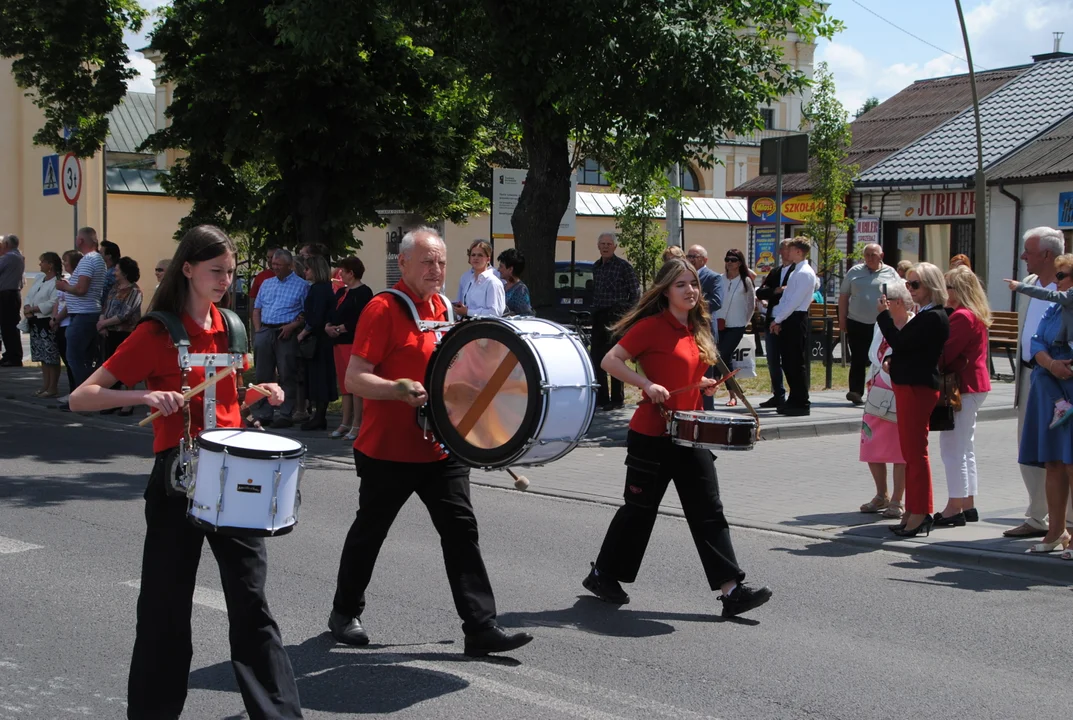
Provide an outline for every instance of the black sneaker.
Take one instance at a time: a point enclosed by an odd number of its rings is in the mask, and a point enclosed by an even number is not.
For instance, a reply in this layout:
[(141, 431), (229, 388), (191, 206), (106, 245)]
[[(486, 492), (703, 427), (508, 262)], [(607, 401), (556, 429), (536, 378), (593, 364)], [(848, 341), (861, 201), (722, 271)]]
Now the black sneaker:
[(785, 404), (785, 399), (775, 396), (767, 400), (759, 403), (757, 407), (765, 409), (777, 408), (781, 405)]
[(743, 584), (739, 583), (729, 596), (720, 596), (719, 600), (723, 603), (722, 617), (726, 618), (735, 617), (765, 604), (772, 596), (772, 591), (765, 586), (755, 590)]
[(600, 599), (611, 604), (622, 605), (628, 604), (630, 600), (629, 596), (622, 588), (618, 581), (606, 576), (598, 575), (594, 563), (590, 563), (591, 567), (590, 573), (583, 581), (583, 586)]

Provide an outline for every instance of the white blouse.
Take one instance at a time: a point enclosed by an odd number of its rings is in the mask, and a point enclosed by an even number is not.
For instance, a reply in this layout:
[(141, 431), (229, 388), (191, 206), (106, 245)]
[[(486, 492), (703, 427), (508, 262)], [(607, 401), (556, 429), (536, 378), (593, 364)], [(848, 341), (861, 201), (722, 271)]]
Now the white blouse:
[(39, 307), (40, 311), (33, 316), (43, 318), (51, 316), (57, 301), (56, 276), (48, 280), (38, 280), (30, 289), (23, 304), (26, 305)]
[(715, 312), (715, 317), (725, 320), (726, 327), (735, 328), (747, 326), (752, 317), (756, 301), (755, 294), (743, 291), (743, 278), (739, 275), (738, 277), (728, 280), (726, 286), (721, 307)]
[(502, 281), (497, 277), (494, 270), (490, 267), (476, 277), (472, 267), (461, 277), (456, 302), (466, 306), (469, 316), (502, 316), (506, 310), (505, 292)]

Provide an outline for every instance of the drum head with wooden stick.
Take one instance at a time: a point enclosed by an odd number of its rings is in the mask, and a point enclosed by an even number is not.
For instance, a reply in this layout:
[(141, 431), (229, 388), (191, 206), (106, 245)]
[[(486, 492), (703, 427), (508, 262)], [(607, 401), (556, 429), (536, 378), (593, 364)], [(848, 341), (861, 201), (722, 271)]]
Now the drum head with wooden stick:
[(523, 454), (540, 426), (545, 400), (541, 390), (541, 370), (538, 358), (523, 338), (508, 325), (493, 319), (481, 319), (460, 324), (445, 334), (429, 363), (425, 384), (429, 395), (428, 414), (433, 431), (440, 442), (461, 461), (473, 467), (504, 467)]

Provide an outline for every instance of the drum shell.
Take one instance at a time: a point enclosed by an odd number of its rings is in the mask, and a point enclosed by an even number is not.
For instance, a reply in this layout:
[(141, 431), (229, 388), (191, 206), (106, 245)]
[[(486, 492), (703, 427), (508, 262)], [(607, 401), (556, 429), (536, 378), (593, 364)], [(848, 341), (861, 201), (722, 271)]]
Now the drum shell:
[[(276, 453), (276, 457), (245, 457), (228, 448), (214, 449), (204, 445), (218, 446), (214, 443), (199, 442), (196, 454), (193, 488), (189, 495), (191, 501), (188, 517), (192, 523), (206, 530), (233, 536), (274, 536), (290, 532), (297, 522), (304, 449), (295, 457), (280, 457), (285, 454), (294, 455), (293, 451), (286, 453)], [(265, 452), (247, 452), (248, 455), (269, 455)], [(226, 474), (221, 480), (221, 473), (226, 467)], [(279, 474), (278, 485), (276, 479), (277, 470)]]
[(672, 441), (677, 445), (709, 449), (734, 450), (751, 450), (755, 447), (756, 425), (755, 419), (705, 412), (680, 412), (674, 412), (671, 427)]

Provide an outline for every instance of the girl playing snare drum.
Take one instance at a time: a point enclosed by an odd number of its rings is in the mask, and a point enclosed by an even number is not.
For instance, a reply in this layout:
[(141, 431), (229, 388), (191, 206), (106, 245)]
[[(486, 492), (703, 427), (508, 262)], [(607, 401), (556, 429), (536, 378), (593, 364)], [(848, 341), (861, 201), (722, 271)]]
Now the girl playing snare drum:
[[(155, 461), (145, 492), (146, 531), (137, 614), (137, 630), (128, 683), (128, 719), (178, 718), (184, 706), (192, 654), (191, 623), (192, 599), (203, 540), (207, 539), (218, 564), (230, 622), (231, 660), (249, 717), (290, 719), (303, 717), (293, 671), (265, 596), (266, 552), (263, 538), (208, 535), (187, 521), (186, 495), (170, 495), (168, 473), (186, 429), (178, 354), (167, 330), (156, 320), (143, 321), (107, 361), (70, 396), (70, 409), (80, 413), (143, 403), (163, 413), (153, 424)], [(227, 327), (216, 305), (222, 301), (234, 278), (236, 249), (231, 239), (221, 229), (203, 224), (185, 234), (152, 302), (151, 309), (179, 316), (190, 340), (190, 353), (229, 353)], [(216, 385), (217, 427), (241, 427), (241, 418), (236, 383), (227, 377)], [(203, 427), (203, 401), (200, 395), (189, 400), (190, 436), (194, 438)], [(270, 405), (283, 402), (283, 391), (275, 384), (264, 384)], [(204, 379), (204, 368), (191, 368), (186, 381), (192, 387)], [(144, 381), (147, 390), (112, 390), (118, 381), (130, 388)]]

